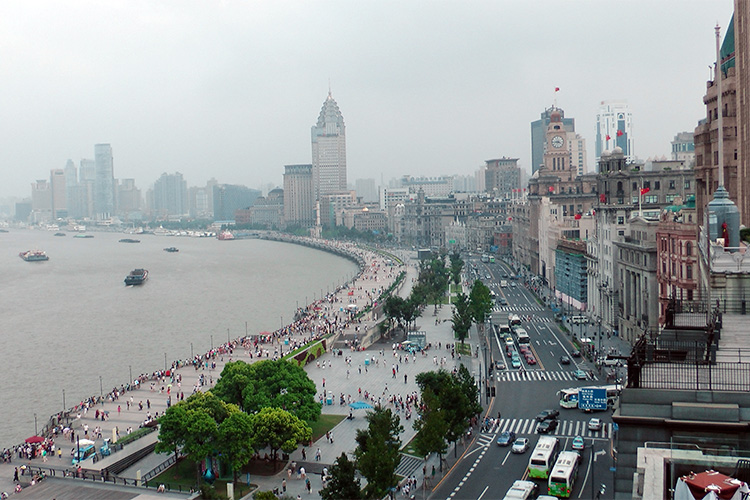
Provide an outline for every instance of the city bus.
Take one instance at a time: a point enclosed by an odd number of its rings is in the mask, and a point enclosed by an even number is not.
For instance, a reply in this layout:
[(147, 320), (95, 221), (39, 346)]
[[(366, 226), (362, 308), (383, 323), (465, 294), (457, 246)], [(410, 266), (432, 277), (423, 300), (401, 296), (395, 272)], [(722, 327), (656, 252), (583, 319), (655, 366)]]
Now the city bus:
[(548, 494), (562, 498), (568, 498), (571, 496), (578, 471), (578, 467), (580, 459), (578, 452), (572, 451), (563, 451), (560, 454), (549, 476), (548, 485)]
[[(570, 408), (578, 408), (578, 395), (581, 388), (577, 387), (564, 389), (558, 391), (559, 405), (563, 408), (569, 409)], [(606, 392), (608, 401), (608, 405), (614, 404), (614, 400), (619, 396), (621, 386), (617, 385), (609, 385), (607, 386), (603, 386), (587, 387), (590, 388), (606, 389)]]
[(530, 338), (526, 330), (522, 328), (517, 328), (516, 331), (517, 338), (519, 345), (527, 344), (527, 346), (530, 342)]
[(528, 468), (528, 475), (532, 478), (540, 478), (547, 479), (552, 468), (556, 460), (559, 450), (559, 440), (552, 436), (541, 436), (530, 457)]

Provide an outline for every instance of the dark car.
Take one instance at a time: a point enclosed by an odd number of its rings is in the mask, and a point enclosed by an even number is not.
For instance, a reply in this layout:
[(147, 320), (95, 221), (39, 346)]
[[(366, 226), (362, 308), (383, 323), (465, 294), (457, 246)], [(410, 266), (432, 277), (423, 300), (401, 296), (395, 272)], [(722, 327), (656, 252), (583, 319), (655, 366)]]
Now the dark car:
[(503, 297), (501, 297), (498, 299), (498, 303), (503, 306), (508, 304), (507, 300)]
[(536, 415), (536, 420), (540, 422), (542, 421), (556, 419), (559, 415), (559, 411), (552, 409), (548, 409), (542, 411)]
[(538, 424), (536, 431), (538, 433), (544, 434), (548, 434), (554, 432), (558, 425), (558, 420), (544, 420)]
[(562, 355), (560, 358), (560, 364), (564, 365), (568, 365), (571, 363), (571, 359), (566, 355)]
[(498, 446), (507, 446), (511, 445), (516, 438), (516, 434), (511, 431), (503, 431), (500, 435), (497, 441)]
[(580, 351), (576, 350), (571, 353), (571, 356), (574, 358), (580, 358), (581, 356), (581, 355)]

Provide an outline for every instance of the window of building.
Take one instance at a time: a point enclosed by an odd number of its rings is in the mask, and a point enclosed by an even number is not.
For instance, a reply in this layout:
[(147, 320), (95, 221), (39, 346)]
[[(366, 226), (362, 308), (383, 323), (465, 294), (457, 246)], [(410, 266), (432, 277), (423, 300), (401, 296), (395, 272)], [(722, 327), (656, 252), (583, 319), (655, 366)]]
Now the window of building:
[(638, 189), (637, 183), (635, 182), (633, 182), (632, 185), (632, 190), (635, 191)]
[(691, 242), (687, 242), (685, 246), (685, 254), (689, 256), (692, 255), (692, 244)]
[(648, 203), (654, 204), (658, 203), (658, 195), (646, 195), (643, 202)]
[(665, 200), (667, 203), (671, 203), (677, 196), (676, 194), (672, 194), (670, 195), (666, 195)]
[(670, 180), (669, 183), (669, 189), (675, 189), (675, 182), (674, 180)]
[(692, 289), (688, 289), (687, 292), (687, 300), (689, 301), (693, 301), (693, 291)]
[(693, 277), (693, 275), (692, 264), (687, 264), (686, 267), (686, 279), (692, 279)]
[(624, 224), (624, 216), (618, 216), (617, 220), (617, 224), (620, 225)]
[(654, 190), (660, 190), (660, 181), (655, 181), (654, 184)]
[(684, 189), (690, 189), (691, 184), (690, 180), (685, 180), (684, 185)]
[(639, 201), (639, 197), (635, 195), (631, 197), (631, 203), (635, 205), (636, 203), (637, 205)]

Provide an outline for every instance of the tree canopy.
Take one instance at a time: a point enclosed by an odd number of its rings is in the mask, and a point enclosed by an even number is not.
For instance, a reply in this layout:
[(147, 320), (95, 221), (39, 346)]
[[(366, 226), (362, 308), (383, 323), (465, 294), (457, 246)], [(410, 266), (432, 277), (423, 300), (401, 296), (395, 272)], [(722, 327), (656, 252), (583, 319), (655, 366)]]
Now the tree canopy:
[(284, 360), (265, 360), (250, 364), (241, 361), (227, 362), (220, 377), (212, 391), (223, 401), (236, 404), (247, 413), (254, 413), (269, 407), (280, 408), (290, 412), (302, 420), (317, 421), (321, 411), (320, 405), (315, 401), (316, 387), (303, 368)]
[(355, 464), (349, 460), (345, 453), (342, 453), (335, 462), (329, 469), (330, 479), (327, 485), (319, 492), (323, 500), (358, 500), (362, 498), (360, 479), (356, 477), (356, 471)]
[(456, 297), (454, 303), (453, 315), (451, 319), (454, 334), (462, 344), (467, 337), (472, 324), (473, 315), (471, 309), (468, 297), (463, 293), (459, 292)]
[(469, 298), (473, 318), (476, 323), (483, 323), (492, 310), (493, 303), (490, 290), (481, 280), (477, 279), (474, 283), (471, 290)]
[(252, 431), (252, 440), (257, 448), (269, 447), (273, 451), (274, 460), (279, 449), (287, 453), (293, 452), (300, 443), (308, 443), (312, 436), (312, 430), (305, 422), (289, 412), (278, 408), (264, 408), (254, 415), (254, 421)]
[(401, 459), (400, 454), (401, 441), (399, 435), (404, 431), (399, 422), (399, 417), (393, 414), (390, 409), (384, 409), (379, 406), (367, 414), (368, 428), (357, 430), (356, 441), (358, 445), (355, 451), (355, 456), (357, 460), (357, 467), (368, 482), (364, 490), (364, 496), (369, 499), (378, 499), (383, 497), (389, 489), (397, 484), (397, 479), (395, 472)]

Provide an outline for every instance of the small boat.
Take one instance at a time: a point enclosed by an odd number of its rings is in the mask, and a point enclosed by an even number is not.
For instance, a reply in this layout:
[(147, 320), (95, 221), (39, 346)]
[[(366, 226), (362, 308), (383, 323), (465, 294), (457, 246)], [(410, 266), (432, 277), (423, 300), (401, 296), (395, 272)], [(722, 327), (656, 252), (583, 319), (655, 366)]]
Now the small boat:
[(66, 234), (62, 232), (58, 232), (53, 235), (55, 236), (62, 237), (66, 236)]
[(94, 238), (94, 236), (89, 234), (77, 234), (73, 237), (76, 238), (81, 238), (85, 239)]
[(126, 238), (118, 240), (121, 243), (140, 243), (140, 240), (136, 239)]
[(163, 249), (164, 251), (172, 253), (177, 252), (179, 252), (179, 249), (175, 247), (168, 247)]
[(148, 278), (148, 271), (144, 269), (135, 269), (125, 278), (124, 283), (127, 285), (140, 285), (144, 283)]
[(38, 250), (31, 250), (19, 253), (19, 256), (24, 260), (28, 262), (45, 261), (49, 260), (48, 255), (44, 251)]
[(227, 230), (225, 230), (218, 234), (217, 239), (222, 240), (234, 240), (235, 238), (234, 234)]

